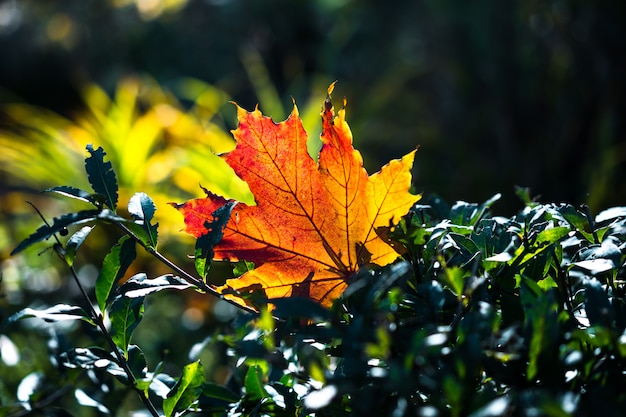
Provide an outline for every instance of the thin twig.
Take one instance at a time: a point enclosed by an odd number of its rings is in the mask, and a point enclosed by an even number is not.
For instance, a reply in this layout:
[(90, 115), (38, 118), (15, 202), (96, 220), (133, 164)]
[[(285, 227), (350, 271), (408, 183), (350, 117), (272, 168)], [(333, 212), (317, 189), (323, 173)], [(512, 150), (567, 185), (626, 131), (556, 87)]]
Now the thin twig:
[(47, 407), (68, 393), (73, 387), (72, 385), (66, 385), (53, 392), (49, 395), (33, 403), (29, 403), (30, 409), (25, 408), (12, 414), (8, 414), (8, 417), (25, 417), (34, 414), (38, 411), (42, 411)]
[[(84, 287), (79, 280), (78, 275), (74, 267), (70, 265), (64, 255), (65, 248), (56, 234), (52, 234), (57, 243), (55, 246), (57, 255), (70, 271), (73, 278), (86, 302), (88, 313), (103, 335), (108, 345), (110, 346), (120, 365), (127, 375), (134, 391), (138, 394), (144, 404), (152, 416), (157, 417), (161, 416), (144, 392), (137, 387), (137, 381), (128, 363), (113, 340), (106, 327), (104, 321), (102, 314), (97, 312), (93, 306), (91, 300)], [(41, 212), (34, 204), (28, 202), (35, 210), (48, 227), (51, 227)]]
[[(105, 338), (106, 342), (110, 347), (115, 355), (120, 365), (124, 370), (128, 377), (133, 389), (140, 397), (143, 403), (154, 417), (159, 417), (159, 414), (155, 407), (150, 400), (141, 389), (137, 388), (137, 380), (132, 371), (126, 359), (118, 347), (113, 340), (104, 323), (103, 317), (101, 313), (97, 313), (91, 302), (91, 301), (83, 286), (80, 282), (77, 274), (75, 268), (66, 262), (76, 283), (80, 290), (83, 296), (87, 301), (88, 311), (91, 316)], [(63, 261), (65, 259), (60, 252), (59, 256)]]
[(242, 305), (232, 300), (227, 298), (221, 293), (217, 291), (203, 281), (195, 277), (177, 265), (151, 246), (148, 245), (131, 230), (122, 223), (114, 222), (119, 227), (128, 235), (141, 245), (144, 249), (179, 275), (184, 280), (202, 290), (246, 312), (255, 314), (258, 312), (252, 308)]

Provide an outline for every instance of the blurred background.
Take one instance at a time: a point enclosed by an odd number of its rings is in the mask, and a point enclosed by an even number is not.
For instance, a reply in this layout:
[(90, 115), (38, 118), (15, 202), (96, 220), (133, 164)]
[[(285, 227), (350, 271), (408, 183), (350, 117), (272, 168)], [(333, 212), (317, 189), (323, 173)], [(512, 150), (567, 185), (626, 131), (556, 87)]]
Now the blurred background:
[[(229, 99), (250, 110), (258, 103), (263, 112), (278, 121), (286, 117), (295, 98), (308, 133), (314, 138), (319, 134), (319, 112), (329, 84), (336, 80), (335, 105), (348, 98), (347, 117), (369, 173), (420, 145), (415, 168), (414, 190), (452, 202), (459, 200), (480, 202), (499, 192), (504, 195), (493, 210), (508, 217), (524, 206), (514, 193), (514, 186), (528, 187), (542, 201), (588, 203), (593, 213), (610, 206), (626, 204), (626, 2), (619, 0), (510, 0), (424, 0), (387, 2), (339, 0), (292, 1), (282, 0), (0, 0), (0, 261), (2, 265), (2, 318), (27, 304), (67, 301), (67, 277), (49, 252), (39, 256), (35, 248), (19, 258), (8, 258), (9, 251), (41, 223), (25, 200), (33, 201), (49, 219), (77, 206), (38, 192), (58, 184), (88, 188), (82, 165), (87, 142), (104, 147), (117, 172), (121, 190), (120, 204), (124, 206), (134, 191), (146, 191), (157, 203), (163, 250), (188, 267), (193, 241), (178, 233), (183, 221), (166, 203), (202, 195), (198, 183), (230, 197), (251, 201), (248, 190), (214, 154), (234, 147), (228, 131), (235, 127), (235, 110)], [(210, 328), (216, 310), (227, 320), (230, 316), (206, 298), (167, 296), (168, 309), (151, 309), (160, 337), (178, 341), (179, 332)], [(84, 282), (92, 282), (102, 258), (117, 236), (99, 230), (82, 259)], [(153, 260), (142, 259), (136, 269), (165, 273)], [(182, 328), (162, 326), (168, 319), (183, 317)], [(163, 346), (154, 346), (153, 356), (160, 356)], [(147, 331), (138, 338), (156, 338)], [(26, 339), (15, 346), (29, 346)]]
[[(416, 189), (440, 195), (446, 200), (482, 201), (497, 192), (503, 192), (502, 212), (508, 214), (519, 206), (512, 186), (527, 186), (544, 201), (588, 202), (595, 209), (624, 203), (626, 156), (624, 117), (626, 110), (626, 4), (621, 0), (473, 1), (400, 1), (387, 3), (341, 0), (292, 1), (282, 0), (138, 0), (64, 1), (4, 0), (0, 1), (0, 80), (4, 101), (23, 100), (72, 118), (85, 106), (80, 89), (92, 82), (111, 94), (125, 76), (149, 75), (164, 88), (172, 89), (184, 76), (198, 79), (225, 92), (225, 96), (250, 109), (260, 102), (262, 111), (280, 121), (290, 109), (292, 96), (301, 107), (313, 97), (316, 113), (329, 83), (338, 80), (335, 99), (348, 98), (348, 119), (369, 171), (374, 171), (391, 158), (398, 158), (419, 144), (421, 148), (416, 163)], [(228, 129), (233, 127), (234, 110), (227, 105)]]

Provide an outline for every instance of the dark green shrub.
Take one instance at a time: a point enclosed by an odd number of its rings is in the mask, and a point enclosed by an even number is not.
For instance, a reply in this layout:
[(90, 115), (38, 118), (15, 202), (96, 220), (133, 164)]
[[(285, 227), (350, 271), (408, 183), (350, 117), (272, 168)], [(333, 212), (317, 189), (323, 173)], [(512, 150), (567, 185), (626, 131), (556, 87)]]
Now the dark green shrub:
[[(14, 253), (52, 237), (54, 250), (81, 288), (84, 302), (79, 306), (63, 304), (22, 309), (4, 321), (1, 331), (17, 345), (34, 344), (39, 355), (48, 355), (49, 364), (29, 371), (19, 382), (9, 378), (3, 383), (0, 415), (14, 416), (30, 414), (63, 415), (70, 413), (91, 414), (163, 414), (315, 416), (365, 415), (390, 416), (585, 416), (589, 415), (620, 416), (626, 409), (626, 305), (624, 279), (626, 243), (626, 207), (610, 208), (593, 217), (586, 208), (563, 204), (541, 204), (531, 200), (527, 190), (517, 190), (526, 207), (511, 218), (493, 216), (490, 209), (499, 195), (482, 204), (459, 202), (449, 207), (435, 197), (413, 209), (394, 230), (394, 238), (406, 247), (405, 259), (384, 268), (362, 270), (330, 311), (306, 299), (273, 299), (274, 310), (244, 311), (215, 326), (212, 334), (196, 335), (189, 349), (170, 357), (182, 363), (180, 368), (163, 361), (152, 364), (154, 346), (133, 343), (153, 302), (172, 302), (166, 295), (176, 289), (217, 295), (206, 283), (177, 266), (157, 250), (159, 225), (152, 223), (155, 207), (149, 196), (140, 192), (130, 199), (125, 218), (118, 209), (116, 178), (110, 163), (104, 161), (104, 150), (89, 147), (86, 168), (93, 193), (66, 186), (48, 190), (89, 203), (90, 209), (65, 214), (42, 226), (14, 249)], [(79, 246), (95, 226), (122, 230), (122, 237), (104, 258), (92, 295), (78, 277), (74, 264)], [(137, 245), (168, 266), (175, 273), (151, 278), (140, 272), (120, 283), (136, 256)], [(216, 224), (209, 238), (198, 243), (196, 257), (210, 259), (212, 244), (220, 238), (222, 224)], [(80, 323), (48, 330), (20, 328), (23, 319), (34, 317), (46, 323)], [(211, 352), (211, 368), (226, 367), (229, 376), (218, 381), (202, 357), (204, 352)], [(160, 316), (162, 332), (155, 336), (166, 337), (167, 320)], [(36, 333), (48, 334), (47, 350), (37, 337)], [(2, 373), (11, 372), (3, 349)]]

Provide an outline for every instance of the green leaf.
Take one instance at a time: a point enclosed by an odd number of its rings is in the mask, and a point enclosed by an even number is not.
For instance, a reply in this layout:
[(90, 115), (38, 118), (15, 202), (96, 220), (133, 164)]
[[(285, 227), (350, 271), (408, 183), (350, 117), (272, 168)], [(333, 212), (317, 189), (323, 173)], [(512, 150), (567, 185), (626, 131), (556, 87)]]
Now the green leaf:
[(241, 260), (243, 261), (239, 261), (232, 264), (233, 270), (233, 276), (238, 277), (249, 271), (254, 270), (255, 266), (256, 265), (252, 262)]
[(31, 407), (30, 403), (32, 398), (36, 396), (38, 392), (44, 388), (45, 380), (45, 376), (43, 372), (39, 371), (27, 374), (21, 381), (17, 389), (16, 396), (17, 400), (21, 402), (25, 408), (30, 409)]
[(607, 238), (599, 245), (591, 245), (582, 249), (577, 253), (577, 257), (582, 261), (604, 259), (613, 263), (614, 267), (618, 267), (621, 266), (621, 260), (622, 254), (618, 245), (614, 242), (612, 238)]
[(205, 382), (205, 378), (204, 371), (200, 362), (196, 361), (185, 366), (182, 375), (163, 402), (163, 410), (166, 416), (169, 417), (175, 413), (180, 411), (187, 410), (192, 404), (196, 402), (202, 393)]
[(522, 274), (526, 277), (531, 279), (536, 282), (543, 279), (548, 271), (552, 261), (552, 255), (555, 245), (550, 245), (547, 250), (542, 251), (526, 261), (523, 264)]
[(532, 381), (536, 379), (556, 377), (551, 367), (557, 360), (560, 332), (558, 320), (558, 305), (554, 291), (543, 292), (536, 282), (526, 278), (522, 278), (520, 289), (520, 295), (526, 315), (525, 323), (530, 334), (529, 351), (529, 359), (527, 367), (527, 380)]
[(210, 398), (224, 401), (228, 403), (234, 403), (240, 400), (240, 396), (231, 390), (224, 386), (213, 383), (205, 383), (202, 387), (202, 395)]
[(573, 265), (583, 269), (587, 271), (592, 275), (598, 275), (616, 268), (615, 264), (611, 260), (602, 258), (592, 259), (581, 261), (575, 262), (571, 265)]
[(118, 199), (118, 186), (116, 176), (113, 170), (112, 165), (109, 161), (105, 162), (104, 159), (105, 153), (101, 146), (94, 150), (92, 145), (88, 144), (86, 148), (91, 155), (85, 159), (85, 167), (89, 181), (95, 193), (101, 195), (104, 199), (104, 204), (115, 213)]
[(472, 259), (476, 254), (479, 250), (476, 244), (469, 238), (461, 234), (455, 233), (448, 233), (447, 238), (452, 240), (455, 245), (455, 254), (452, 259), (448, 260), (448, 263), (454, 263), (453, 258), (456, 262), (458, 256), (458, 261), (461, 263), (465, 263)]
[(585, 231), (586, 228), (591, 229), (586, 215), (577, 210), (570, 204), (558, 207), (557, 211), (589, 242), (594, 242), (594, 237), (592, 233)]
[(445, 280), (445, 282), (456, 296), (459, 301), (461, 301), (464, 293), (465, 283), (465, 271), (458, 267), (453, 266), (445, 269), (445, 274), (442, 274)]
[(136, 254), (135, 242), (129, 236), (125, 235), (114, 245), (104, 259), (103, 264), (96, 281), (95, 289), (96, 299), (101, 311), (104, 312), (108, 302), (111, 298), (115, 284), (123, 277), (131, 263), (135, 260)]
[(531, 208), (536, 206), (539, 204), (531, 197), (530, 192), (530, 188), (526, 187), (515, 186), (515, 193), (525, 205), (531, 207)]
[(257, 401), (268, 396), (263, 384), (263, 371), (259, 365), (251, 365), (248, 370), (245, 377), (244, 384), (247, 398), (252, 401)]
[(96, 205), (97, 199), (93, 195), (88, 192), (81, 189), (75, 187), (65, 186), (58, 186), (43, 190), (46, 192), (51, 192), (59, 194), (68, 197), (76, 199)]
[(45, 225), (40, 227), (36, 231), (14, 248), (10, 255), (12, 256), (22, 251), (35, 243), (39, 242), (48, 238), (54, 234), (60, 232), (69, 226), (76, 225), (95, 220), (98, 216), (100, 212), (97, 210), (88, 210), (75, 213), (66, 214), (54, 219), (51, 226)]
[(479, 205), (475, 203), (468, 203), (463, 201), (459, 201), (454, 204), (450, 212), (450, 220), (454, 225), (467, 226), (473, 226), (483, 217), (488, 209), (497, 201), (501, 198), (501, 194), (496, 194), (485, 202)]
[(286, 320), (290, 318), (307, 318), (323, 320), (330, 320), (331, 318), (329, 310), (323, 307), (318, 303), (308, 298), (293, 297), (269, 299), (268, 303), (274, 305), (275, 309), (272, 313), (275, 317), (284, 319)]
[(153, 374), (150, 379), (151, 381), (149, 388), (149, 391), (160, 398), (165, 399), (170, 391), (176, 384), (176, 380), (170, 376), (164, 373), (161, 373), (162, 363), (161, 361), (157, 366)]
[(531, 244), (524, 246), (523, 244), (519, 249), (518, 247), (517, 255), (512, 262), (520, 266), (524, 265), (527, 262), (543, 252), (551, 248), (553, 244), (557, 243), (566, 237), (571, 231), (570, 227), (564, 226), (557, 226), (559, 227), (554, 227), (543, 230), (536, 235)]
[(10, 316), (2, 326), (3, 327), (20, 320), (30, 318), (38, 318), (48, 322), (55, 322), (71, 320), (82, 320), (91, 324), (94, 324), (82, 308), (65, 304), (58, 304), (54, 306), (43, 310), (38, 310), (30, 308), (26, 308), (19, 311)]
[(98, 347), (91, 347), (87, 348), (74, 348), (64, 352), (59, 355), (62, 365), (67, 368), (79, 368), (88, 370), (101, 369), (105, 371), (116, 378), (125, 385), (130, 386), (130, 381), (128, 375), (121, 366), (117, 363), (116, 359), (110, 352)]
[(626, 218), (626, 206), (621, 206), (617, 207), (613, 207), (605, 210), (601, 212), (596, 216), (595, 221), (597, 223), (604, 223), (610, 221), (621, 218)]
[(149, 294), (168, 289), (182, 290), (194, 287), (182, 279), (176, 276), (169, 274), (164, 275), (156, 278), (148, 279), (146, 273), (141, 273), (132, 277), (121, 286), (118, 288), (118, 294), (131, 298), (144, 297)]
[(156, 209), (156, 207), (152, 199), (145, 193), (140, 192), (134, 194), (131, 198), (128, 205), (128, 210), (131, 215), (137, 219), (143, 220), (149, 222), (153, 219)]
[(154, 249), (157, 245), (158, 239), (158, 223), (153, 225), (151, 222), (154, 216), (156, 209), (156, 207), (152, 199), (145, 193), (136, 193), (131, 198), (128, 205), (128, 210), (135, 220), (135, 222), (142, 226), (148, 237), (148, 242), (144, 242)]
[(111, 337), (117, 346), (127, 355), (129, 345), (134, 331), (143, 318), (144, 310), (143, 297), (132, 298), (120, 296), (115, 298), (109, 309), (109, 315), (111, 323)]
[(552, 277), (548, 276), (547, 277), (538, 281), (537, 280), (537, 284), (542, 290), (546, 291), (550, 289), (551, 288), (557, 288), (558, 284), (556, 283)]
[(196, 241), (194, 256), (196, 269), (199, 275), (204, 279), (207, 277), (210, 261), (213, 257), (213, 248), (222, 238), (223, 234), (223, 230), (229, 219), (235, 203), (230, 202), (212, 212), (213, 222), (205, 222), (204, 226), (207, 230), (207, 233), (199, 237)]
[(585, 293), (585, 308), (589, 321), (592, 326), (603, 326), (610, 327), (613, 320), (613, 310), (606, 293), (600, 281), (596, 279), (586, 279), (584, 283)]
[(93, 230), (94, 226), (85, 226), (73, 234), (68, 240), (65, 246), (64, 256), (66, 261), (69, 266), (72, 266), (77, 251), (80, 246), (84, 241), (91, 231)]
[(74, 391), (74, 395), (78, 403), (83, 406), (95, 408), (102, 414), (110, 414), (110, 410), (103, 404), (88, 394), (83, 390), (78, 388)]
[(127, 362), (130, 368), (132, 373), (136, 380), (136, 386), (147, 394), (149, 387), (150, 383), (150, 379), (146, 378), (148, 369), (146, 360), (144, 355), (142, 351), (138, 346), (134, 345), (130, 345), (128, 348), (128, 357)]
[(533, 244), (540, 246), (544, 246), (556, 243), (567, 236), (571, 230), (568, 226), (560, 226), (542, 230), (537, 236)]

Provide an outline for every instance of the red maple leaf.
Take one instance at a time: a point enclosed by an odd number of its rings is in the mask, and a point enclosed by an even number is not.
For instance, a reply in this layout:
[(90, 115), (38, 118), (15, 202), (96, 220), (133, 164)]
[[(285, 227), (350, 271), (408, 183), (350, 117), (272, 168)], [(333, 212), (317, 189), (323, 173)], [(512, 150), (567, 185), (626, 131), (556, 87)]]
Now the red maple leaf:
[[(246, 304), (245, 300), (232, 294), (242, 294), (258, 289), (263, 289), (268, 299), (295, 296), (308, 297), (327, 307), (344, 291), (351, 276), (366, 264), (385, 265), (397, 259), (398, 254), (386, 236), (389, 228), (399, 220), (420, 197), (409, 193), (414, 150), (399, 160), (394, 160), (369, 177), (363, 166), (361, 154), (352, 147), (352, 135), (345, 118), (345, 106), (335, 114), (330, 100), (331, 86), (322, 111), (322, 146), (317, 163), (307, 153), (307, 137), (295, 106), (287, 120), (277, 124), (256, 109), (249, 113), (237, 105), (239, 125), (233, 134), (237, 142), (236, 149), (222, 156), (239, 177), (247, 182), (256, 201), (255, 207), (237, 202), (224, 229), (223, 239), (214, 247), (214, 260), (251, 261), (256, 267), (216, 289), (241, 304)], [(184, 215), (185, 231), (197, 237), (207, 233), (206, 222), (212, 222), (214, 211), (228, 202), (223, 198), (208, 192), (205, 198), (190, 200), (175, 207)]]

